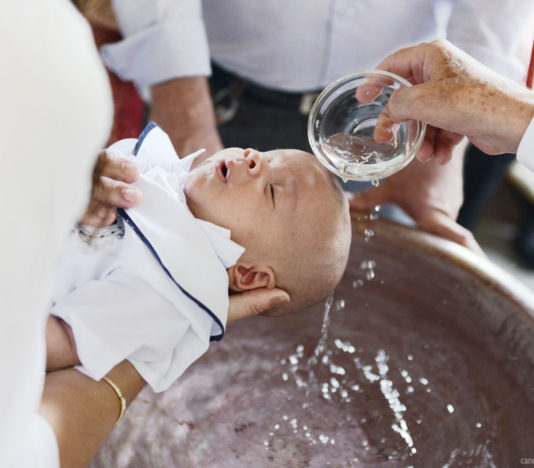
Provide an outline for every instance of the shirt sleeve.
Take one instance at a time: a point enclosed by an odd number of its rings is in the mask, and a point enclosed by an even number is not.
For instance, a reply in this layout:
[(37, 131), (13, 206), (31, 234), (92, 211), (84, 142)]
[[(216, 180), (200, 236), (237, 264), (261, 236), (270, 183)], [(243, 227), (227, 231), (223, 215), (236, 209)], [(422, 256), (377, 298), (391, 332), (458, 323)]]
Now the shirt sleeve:
[(530, 123), (522, 139), (518, 148), (517, 155), (517, 160), (521, 163), (528, 167), (532, 171), (534, 171), (534, 117)]
[(147, 282), (125, 269), (117, 268), (104, 278), (99, 280), (89, 281), (56, 303), (51, 313), (62, 318), (72, 327), (75, 343), (82, 366), (79, 370), (95, 380), (99, 380), (114, 366), (127, 358), (155, 392), (164, 391), (197, 359), (207, 350), (210, 338), (211, 320), (207, 315), (202, 327), (192, 327), (189, 319), (178, 310), (176, 306), (152, 288)]
[(146, 95), (146, 89), (152, 85), (179, 77), (192, 76), (205, 76), (211, 74), (208, 43), (203, 19), (200, 0), (150, 0), (113, 0), (112, 5), (124, 38), (119, 42), (101, 47), (101, 54), (105, 64), (122, 79), (135, 82), (136, 86)]
[(500, 0), (456, 0), (452, 9), (447, 31), (447, 39), (466, 52), (487, 66), (504, 75), (519, 82), (524, 78), (525, 68), (516, 56), (519, 45), (532, 21), (534, 13), (534, 0), (511, 0), (504, 2)]

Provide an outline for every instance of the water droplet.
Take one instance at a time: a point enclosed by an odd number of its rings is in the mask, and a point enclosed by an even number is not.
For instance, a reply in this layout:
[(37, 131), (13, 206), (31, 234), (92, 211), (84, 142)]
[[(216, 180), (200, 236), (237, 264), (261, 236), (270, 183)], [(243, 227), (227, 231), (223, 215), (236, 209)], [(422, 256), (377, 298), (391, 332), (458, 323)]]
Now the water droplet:
[(374, 236), (374, 231), (371, 229), (367, 229), (367, 227), (364, 231), (364, 241), (367, 242)]

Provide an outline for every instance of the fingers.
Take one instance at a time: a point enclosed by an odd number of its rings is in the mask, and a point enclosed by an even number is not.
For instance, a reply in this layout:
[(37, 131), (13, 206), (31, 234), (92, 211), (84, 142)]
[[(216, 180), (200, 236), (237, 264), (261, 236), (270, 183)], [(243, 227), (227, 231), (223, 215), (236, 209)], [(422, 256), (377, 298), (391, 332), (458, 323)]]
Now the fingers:
[(398, 124), (391, 116), (388, 109), (387, 105), (378, 117), (373, 136), (376, 141), (382, 143), (386, 143), (393, 140), (395, 136), (395, 130)]
[(80, 222), (86, 224), (97, 227), (106, 226), (114, 222), (116, 215), (113, 207), (130, 208), (137, 205), (142, 199), (142, 191), (136, 187), (129, 185), (139, 177), (140, 171), (136, 164), (125, 157), (111, 151), (107, 150), (100, 153), (93, 172), (93, 184), (91, 200)]
[(396, 127), (399, 123), (407, 120), (413, 120), (426, 121), (427, 116), (424, 114), (429, 111), (420, 102), (424, 96), (426, 90), (423, 90), (418, 87), (412, 87), (408, 88), (401, 88), (394, 91), (390, 97), (385, 107), (378, 117), (374, 132), (374, 139), (380, 142), (387, 142), (393, 139)]
[(451, 157), (452, 157), (454, 148), (462, 141), (463, 137), (462, 135), (456, 133), (443, 130), (438, 130), (435, 138), (434, 145), (434, 152), (436, 160), (438, 164), (443, 165), (450, 161)]
[(462, 135), (444, 130), (438, 129), (428, 125), (427, 128), (424, 141), (416, 156), (419, 161), (424, 163), (432, 159), (433, 155), (435, 157), (436, 161), (439, 165), (443, 165), (449, 162), (453, 156), (453, 152), (455, 148), (463, 139)]
[(110, 225), (115, 221), (116, 217), (116, 213), (114, 209), (95, 202), (90, 202), (88, 207), (82, 218), (80, 219), (80, 223), (91, 226), (96, 227), (104, 227)]
[(388, 86), (392, 86), (394, 83), (393, 79), (387, 76), (382, 75), (378, 74), (370, 74), (365, 78), (366, 82), (357, 88), (355, 97), (359, 102), (364, 103), (369, 103), (375, 100), (380, 94), (384, 88)]
[(416, 157), (420, 162), (425, 163), (431, 160), (434, 155), (435, 151), (434, 144), (435, 146), (435, 140), (437, 129), (431, 126), (427, 126), (424, 140), (419, 150), (416, 155)]
[(449, 216), (443, 212), (438, 210), (434, 210), (422, 219), (418, 220), (418, 225), (423, 230), (432, 233), (461, 245), (469, 249), (475, 253), (483, 257), (486, 256), (471, 232), (458, 224)]
[(109, 178), (128, 183), (132, 183), (136, 181), (140, 174), (139, 169), (135, 163), (127, 158), (110, 150), (105, 150), (100, 153), (93, 173), (93, 179), (105, 176)]
[(99, 203), (109, 207), (128, 208), (135, 206), (142, 200), (142, 193), (140, 189), (123, 182), (107, 177), (101, 176), (98, 180), (94, 182), (93, 191), (91, 201)]
[(290, 297), (288, 293), (281, 289), (277, 288), (270, 289), (264, 288), (259, 288), (253, 290), (247, 291), (237, 294), (231, 295), (230, 300), (228, 318), (228, 323), (243, 318), (257, 315), (274, 307), (280, 305), (290, 303)]

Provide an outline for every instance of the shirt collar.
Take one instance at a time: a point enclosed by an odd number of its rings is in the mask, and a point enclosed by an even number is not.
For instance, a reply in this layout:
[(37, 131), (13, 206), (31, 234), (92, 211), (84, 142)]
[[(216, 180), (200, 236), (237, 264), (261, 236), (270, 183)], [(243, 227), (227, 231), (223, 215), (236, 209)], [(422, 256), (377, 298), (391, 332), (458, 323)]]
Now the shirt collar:
[[(205, 149), (201, 149), (180, 159), (175, 151), (169, 136), (155, 123), (150, 123), (141, 134), (133, 151), (136, 156), (136, 162), (140, 164), (142, 173), (146, 173), (154, 168), (161, 169), (169, 175), (165, 183), (178, 193), (178, 198), (188, 210), (183, 194), (187, 177), (191, 168), (192, 164), (196, 157), (205, 152)], [(231, 231), (207, 221), (195, 218), (196, 224), (202, 229), (223, 265), (226, 269), (234, 265), (245, 250), (242, 246), (231, 240)]]

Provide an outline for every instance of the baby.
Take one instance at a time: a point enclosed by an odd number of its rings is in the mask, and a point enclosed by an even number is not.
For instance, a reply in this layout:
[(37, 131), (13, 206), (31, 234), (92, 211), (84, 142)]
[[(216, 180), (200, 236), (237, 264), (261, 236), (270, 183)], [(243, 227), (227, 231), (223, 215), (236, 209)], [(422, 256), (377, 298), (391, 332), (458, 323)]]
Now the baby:
[(47, 366), (48, 370), (80, 364), (80, 370), (98, 381), (117, 363), (127, 358), (156, 392), (169, 387), (189, 365), (207, 350), (210, 340), (222, 339), (227, 319), (229, 291), (237, 293), (257, 288), (281, 288), (288, 292), (291, 302), (271, 308), (266, 315), (280, 315), (299, 310), (323, 300), (339, 283), (347, 261), (351, 238), (349, 210), (339, 182), (310, 154), (296, 150), (276, 150), (263, 153), (250, 149), (227, 148), (200, 162), (196, 153), (179, 160), (167, 135), (154, 124), (149, 124), (138, 140), (124, 140), (112, 146), (110, 150), (134, 155), (143, 173), (136, 183), (143, 192), (143, 201), (138, 207), (119, 212), (116, 222), (93, 237), (83, 227), (74, 231), (67, 242), (59, 265), (47, 333)]

